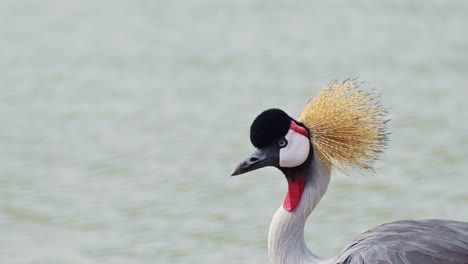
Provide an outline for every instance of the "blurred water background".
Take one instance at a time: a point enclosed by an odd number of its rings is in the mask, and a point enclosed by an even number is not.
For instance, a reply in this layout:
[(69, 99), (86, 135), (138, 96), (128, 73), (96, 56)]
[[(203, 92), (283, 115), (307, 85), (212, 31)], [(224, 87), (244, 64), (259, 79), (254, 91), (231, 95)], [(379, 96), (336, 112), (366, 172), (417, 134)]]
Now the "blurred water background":
[(310, 218), (306, 228), (306, 240), (313, 251), (324, 257), (334, 256), (356, 235), (379, 224), (397, 219), (444, 218), (468, 221), (468, 33), (468, 1), (267, 1), (257, 0), (107, 1), (7, 0), (0, 2), (0, 263), (267, 263), (267, 232), (272, 215), (280, 205), (286, 190), (286, 182), (278, 170), (267, 169), (236, 178), (228, 177), (233, 168), (253, 150), (248, 138), (248, 129), (254, 117), (264, 109), (279, 106), (295, 116), (306, 100), (332, 79), (358, 77), (382, 93), (382, 101), (390, 110), (391, 141), (375, 175), (355, 178), (335, 174), (326, 196)]

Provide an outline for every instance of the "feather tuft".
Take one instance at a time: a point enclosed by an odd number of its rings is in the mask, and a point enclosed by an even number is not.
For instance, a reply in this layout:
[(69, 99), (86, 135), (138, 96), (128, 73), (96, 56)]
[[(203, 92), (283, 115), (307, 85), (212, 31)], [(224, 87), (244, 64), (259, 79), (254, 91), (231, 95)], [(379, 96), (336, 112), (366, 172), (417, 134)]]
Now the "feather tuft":
[(353, 78), (342, 81), (335, 80), (327, 85), (314, 97), (308, 101), (296, 119), (310, 129), (310, 136), (314, 151), (326, 166), (348, 174), (355, 170), (368, 170), (373, 171), (373, 164), (385, 148), (388, 141), (387, 122), (387, 111), (379, 102), (380, 95), (375, 93), (375, 90), (367, 91), (360, 89), (361, 82)]

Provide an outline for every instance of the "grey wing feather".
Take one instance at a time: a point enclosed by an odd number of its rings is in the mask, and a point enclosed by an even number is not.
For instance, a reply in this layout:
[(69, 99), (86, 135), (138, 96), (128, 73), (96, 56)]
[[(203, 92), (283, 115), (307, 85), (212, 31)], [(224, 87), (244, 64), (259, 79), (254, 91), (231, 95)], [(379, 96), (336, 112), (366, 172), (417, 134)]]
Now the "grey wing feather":
[(444, 220), (404, 220), (381, 225), (362, 234), (349, 244), (336, 259), (335, 263), (346, 264), (360, 264), (364, 263), (369, 264), (413, 264), (417, 263), (432, 264), (468, 264), (468, 222), (463, 222)]

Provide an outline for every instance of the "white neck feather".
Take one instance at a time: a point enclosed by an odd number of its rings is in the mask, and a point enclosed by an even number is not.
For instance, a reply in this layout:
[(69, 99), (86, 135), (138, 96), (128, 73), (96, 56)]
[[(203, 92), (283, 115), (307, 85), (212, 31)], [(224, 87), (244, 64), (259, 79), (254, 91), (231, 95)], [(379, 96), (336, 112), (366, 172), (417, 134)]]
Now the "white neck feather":
[(314, 254), (307, 248), (304, 239), (304, 229), (306, 220), (318, 203), (326, 191), (330, 180), (330, 171), (315, 155), (309, 163), (301, 172), (305, 177), (306, 182), (302, 196), (298, 205), (293, 211), (289, 212), (281, 206), (276, 212), (270, 225), (268, 240), (268, 247), (270, 262), (273, 264), (320, 264), (328, 262)]

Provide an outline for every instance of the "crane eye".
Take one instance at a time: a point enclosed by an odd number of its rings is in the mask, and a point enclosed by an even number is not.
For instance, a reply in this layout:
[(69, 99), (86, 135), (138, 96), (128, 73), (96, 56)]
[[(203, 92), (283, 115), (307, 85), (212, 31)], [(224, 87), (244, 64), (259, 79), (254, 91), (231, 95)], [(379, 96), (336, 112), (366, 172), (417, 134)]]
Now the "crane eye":
[(278, 146), (281, 148), (283, 148), (287, 146), (288, 142), (285, 138), (281, 138), (278, 142)]

